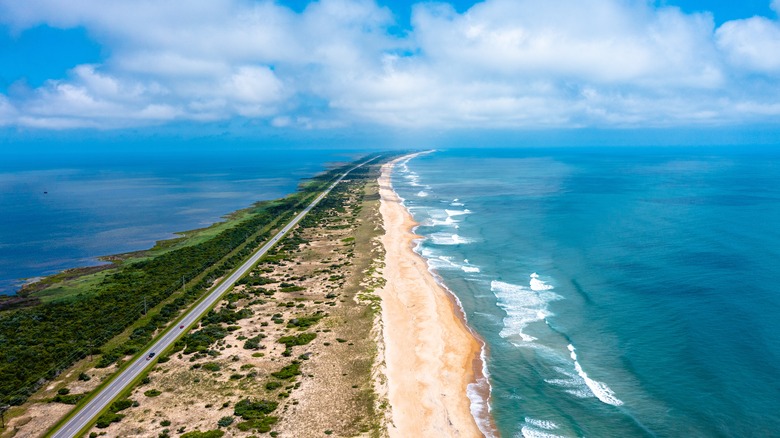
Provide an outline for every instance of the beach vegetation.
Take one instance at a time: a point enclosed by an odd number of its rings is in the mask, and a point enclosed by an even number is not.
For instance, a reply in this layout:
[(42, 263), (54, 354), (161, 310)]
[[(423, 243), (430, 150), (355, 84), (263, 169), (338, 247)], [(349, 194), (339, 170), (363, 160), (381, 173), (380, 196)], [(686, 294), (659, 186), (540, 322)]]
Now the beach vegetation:
[(285, 366), (276, 372), (272, 372), (271, 375), (276, 378), (282, 380), (289, 380), (301, 374), (299, 361), (294, 361), (289, 365)]
[(50, 400), (53, 402), (61, 403), (65, 404), (74, 405), (76, 404), (88, 394), (59, 394)]
[(225, 432), (220, 430), (212, 430), (204, 432), (198, 430), (189, 432), (182, 434), (180, 438), (220, 438), (224, 436)]
[(234, 417), (232, 416), (224, 416), (219, 419), (217, 423), (219, 427), (227, 427), (234, 423)]
[(202, 365), (202, 369), (213, 372), (216, 372), (221, 370), (221, 365), (217, 364), (219, 363), (210, 362)]
[(289, 320), (287, 326), (289, 328), (297, 328), (300, 330), (304, 330), (316, 324), (323, 318), (328, 315), (323, 312), (318, 310), (315, 314), (295, 317)]

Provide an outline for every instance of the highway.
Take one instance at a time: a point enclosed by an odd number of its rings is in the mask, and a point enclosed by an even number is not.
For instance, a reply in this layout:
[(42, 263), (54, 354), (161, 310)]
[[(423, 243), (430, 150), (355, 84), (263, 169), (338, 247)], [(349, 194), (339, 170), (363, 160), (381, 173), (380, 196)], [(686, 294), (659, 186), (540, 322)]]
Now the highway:
[(230, 276), (224, 280), (201, 301), (188, 311), (147, 350), (118, 375), (114, 377), (112, 381), (55, 432), (51, 436), (55, 438), (69, 438), (74, 437), (81, 431), (95, 420), (97, 415), (125, 390), (131, 382), (154, 364), (156, 360), (147, 360), (150, 353), (159, 354), (169, 347), (178, 339), (183, 336), (187, 329), (203, 316), (211, 307), (221, 299), (222, 295), (253, 267), (259, 260), (269, 250), (279, 241), (339, 183), (351, 172), (376, 158), (372, 158), (349, 169), (343, 174), (283, 228), (259, 249)]

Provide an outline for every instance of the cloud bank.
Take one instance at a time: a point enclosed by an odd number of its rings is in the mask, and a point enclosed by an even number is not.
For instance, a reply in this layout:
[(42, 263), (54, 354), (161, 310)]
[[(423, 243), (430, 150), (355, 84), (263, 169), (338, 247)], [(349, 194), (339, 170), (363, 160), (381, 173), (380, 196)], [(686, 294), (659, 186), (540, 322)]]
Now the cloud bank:
[[(0, 0), (0, 22), (19, 32), (43, 24), (59, 28), (83, 27), (110, 55), (100, 64), (74, 66), (65, 79), (51, 80), (37, 88), (12, 87), (7, 95), (0, 94), (0, 125), (58, 129), (84, 127), (106, 129), (190, 121), (251, 120), (282, 128), (328, 129), (369, 124), (407, 128), (495, 128), (644, 127), (740, 125), (775, 121), (780, 114), (780, 25), (776, 17), (752, 17), (715, 26), (711, 14), (686, 14), (674, 7), (657, 7), (646, 1), (604, 0), (487, 0), (460, 14), (448, 3), (420, 3), (413, 6), (411, 25), (400, 33), (392, 11), (368, 0), (320, 0), (297, 12), (272, 1), (227, 0), (116, 1)], [(773, 0), (772, 8), (780, 14), (780, 0)]]

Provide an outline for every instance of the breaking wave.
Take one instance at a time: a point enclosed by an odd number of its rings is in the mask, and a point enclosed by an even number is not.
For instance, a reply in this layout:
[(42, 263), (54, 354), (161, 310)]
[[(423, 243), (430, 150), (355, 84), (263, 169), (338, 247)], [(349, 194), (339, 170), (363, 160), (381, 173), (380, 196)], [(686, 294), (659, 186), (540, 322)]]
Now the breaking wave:
[(523, 342), (533, 342), (536, 338), (523, 332), (524, 328), (533, 322), (542, 321), (553, 314), (548, 310), (548, 304), (553, 301), (562, 299), (562, 297), (550, 291), (554, 288), (538, 279), (538, 275), (534, 273), (531, 277), (531, 281), (529, 287), (507, 283), (497, 280), (491, 281), (491, 290), (498, 299), (498, 305), (505, 311), (504, 326), (500, 333), (500, 337), (514, 339), (520, 337)]

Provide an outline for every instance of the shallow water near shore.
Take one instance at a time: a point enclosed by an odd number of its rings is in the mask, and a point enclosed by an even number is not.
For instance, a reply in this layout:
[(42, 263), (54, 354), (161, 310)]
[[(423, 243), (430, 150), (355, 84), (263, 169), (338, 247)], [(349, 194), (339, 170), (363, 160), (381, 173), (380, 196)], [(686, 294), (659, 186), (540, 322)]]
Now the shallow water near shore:
[(780, 282), (780, 156), (760, 150), (710, 149), (610, 149), (437, 151), (397, 165), (392, 184), (420, 225), (415, 232), (425, 237), (417, 249), (460, 301), (470, 324), (488, 344), (487, 370), (492, 384), (491, 412), (502, 436), (548, 437), (559, 436), (776, 436), (780, 426), (780, 296), (775, 289)]
[(256, 151), (224, 148), (213, 152), (160, 153), (138, 152), (80, 154), (64, 151), (30, 155), (9, 155), (0, 166), (0, 294), (12, 294), (24, 283), (22, 279), (53, 274), (64, 269), (100, 264), (96, 257), (151, 248), (157, 240), (177, 237), (172, 233), (209, 226), (235, 210), (248, 207), (254, 202), (279, 198), (295, 191), (300, 181), (324, 170), (328, 162), (353, 160), (356, 155), (347, 151), (321, 150), (286, 150)]

